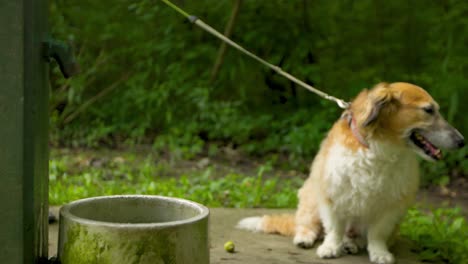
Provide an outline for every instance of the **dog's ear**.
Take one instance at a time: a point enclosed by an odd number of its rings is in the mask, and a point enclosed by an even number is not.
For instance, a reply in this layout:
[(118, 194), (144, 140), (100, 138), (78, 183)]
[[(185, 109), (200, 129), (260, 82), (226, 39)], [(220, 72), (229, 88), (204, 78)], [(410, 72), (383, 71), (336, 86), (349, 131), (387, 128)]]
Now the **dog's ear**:
[(368, 101), (370, 110), (368, 110), (369, 114), (365, 120), (361, 125), (365, 127), (375, 122), (379, 116), (383, 109), (392, 99), (392, 91), (388, 87), (388, 83), (380, 83), (375, 86), (368, 94)]

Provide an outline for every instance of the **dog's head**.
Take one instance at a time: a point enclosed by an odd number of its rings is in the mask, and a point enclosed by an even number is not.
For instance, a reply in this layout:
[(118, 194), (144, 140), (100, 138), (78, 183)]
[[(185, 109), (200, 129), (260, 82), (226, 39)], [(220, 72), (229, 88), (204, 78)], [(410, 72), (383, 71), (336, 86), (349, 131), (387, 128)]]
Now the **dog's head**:
[(359, 128), (367, 138), (372, 139), (392, 141), (390, 143), (410, 147), (424, 158), (430, 160), (438, 160), (442, 158), (441, 149), (452, 149), (464, 147), (464, 137), (444, 119), (439, 112), (439, 106), (429, 94), (423, 89), (417, 86), (407, 83), (382, 83), (377, 85), (372, 89), (363, 91), (352, 103), (351, 108)]

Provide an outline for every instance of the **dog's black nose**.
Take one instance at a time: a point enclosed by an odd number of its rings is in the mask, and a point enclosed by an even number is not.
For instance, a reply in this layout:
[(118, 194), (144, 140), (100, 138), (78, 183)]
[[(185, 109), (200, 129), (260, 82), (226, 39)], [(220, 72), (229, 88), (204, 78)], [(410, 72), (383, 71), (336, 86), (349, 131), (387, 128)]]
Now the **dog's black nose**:
[(460, 139), (459, 141), (458, 139), (457, 145), (460, 149), (461, 148), (465, 146), (465, 142), (464, 139)]

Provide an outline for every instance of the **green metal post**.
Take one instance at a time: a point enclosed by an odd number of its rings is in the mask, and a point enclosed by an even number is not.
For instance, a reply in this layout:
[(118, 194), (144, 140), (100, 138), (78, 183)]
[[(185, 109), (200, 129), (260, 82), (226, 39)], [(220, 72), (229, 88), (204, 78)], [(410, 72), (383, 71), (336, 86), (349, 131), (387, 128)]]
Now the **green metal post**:
[(47, 64), (43, 56), (42, 43), (47, 37), (47, 0), (20, 0), (8, 1), (0, 1), (0, 61), (0, 218), (0, 262), (9, 264), (24, 263), (38, 263), (41, 258), (46, 259), (48, 250), (47, 222), (48, 202), (48, 97)]

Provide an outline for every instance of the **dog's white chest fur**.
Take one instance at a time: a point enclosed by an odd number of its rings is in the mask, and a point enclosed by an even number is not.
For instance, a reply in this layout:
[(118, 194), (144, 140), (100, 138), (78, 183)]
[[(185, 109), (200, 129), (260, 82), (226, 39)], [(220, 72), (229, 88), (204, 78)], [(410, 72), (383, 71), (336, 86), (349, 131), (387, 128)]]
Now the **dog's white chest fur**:
[(383, 210), (390, 207), (398, 207), (402, 201), (415, 194), (418, 186), (418, 164), (414, 154), (410, 151), (387, 144), (376, 142), (370, 142), (370, 148), (365, 150), (361, 150), (354, 152), (338, 144), (331, 147), (325, 167), (325, 173), (324, 178), (328, 186), (327, 192), (329, 197), (332, 201), (332, 206), (333, 210), (339, 213), (342, 217), (351, 218), (361, 221), (371, 221), (373, 217)]

